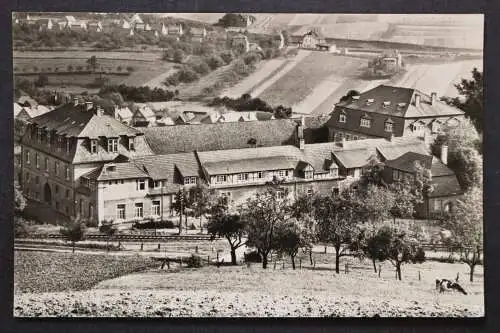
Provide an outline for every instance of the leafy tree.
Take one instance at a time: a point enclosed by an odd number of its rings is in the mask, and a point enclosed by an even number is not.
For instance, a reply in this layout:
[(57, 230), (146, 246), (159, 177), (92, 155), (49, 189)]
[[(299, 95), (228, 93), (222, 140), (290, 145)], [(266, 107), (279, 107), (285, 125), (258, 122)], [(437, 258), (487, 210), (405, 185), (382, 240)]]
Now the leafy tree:
[(179, 214), (179, 234), (183, 233), (182, 232), (182, 219), (184, 214), (185, 219), (185, 223), (187, 227), (187, 219), (186, 208), (188, 208), (190, 204), (189, 199), (187, 196), (187, 193), (183, 190), (185, 189), (181, 189), (175, 194), (174, 201), (171, 206), (173, 210)]
[(226, 65), (232, 62), (234, 58), (234, 57), (233, 53), (229, 50), (225, 51), (224, 51), (219, 54), (221, 58), (222, 58)]
[(64, 236), (70, 241), (72, 242), (72, 251), (74, 254), (75, 250), (75, 243), (84, 239), (85, 230), (85, 226), (82, 222), (77, 219), (73, 221), (67, 226), (60, 229), (60, 233)]
[(460, 254), (461, 261), (467, 264), (470, 268), (470, 281), (473, 282), (473, 277), (475, 266), (481, 263), (484, 230), (483, 229), (483, 200), (481, 187), (473, 187), (452, 207), (451, 212), (448, 217), (444, 222), (444, 227), (451, 231), (451, 236), (449, 240), (449, 245)]
[(285, 198), (280, 199), (278, 185), (271, 185), (263, 192), (257, 193), (254, 198), (248, 199), (245, 206), (242, 211), (242, 219), (246, 222), (247, 240), (247, 246), (255, 247), (262, 258), (262, 267), (267, 269), (268, 261), (268, 256), (271, 251), (276, 250), (276, 243), (275, 239), (278, 226), (288, 220), (289, 216), (289, 204), (286, 198), (286, 190), (283, 190)]
[(329, 196), (318, 197), (315, 203), (315, 211), (314, 209), (315, 218), (318, 224), (318, 240), (324, 243), (333, 245), (335, 252), (335, 268), (337, 275), (340, 271), (340, 258), (348, 254), (346, 252), (355, 235), (355, 227), (359, 220), (360, 205), (359, 198), (355, 192), (347, 189), (335, 197)]
[(88, 60), (87, 58), (86, 63), (92, 68), (92, 72), (95, 72), (96, 70), (99, 66), (99, 64), (95, 55), (92, 55)]
[(210, 68), (208, 64), (204, 61), (203, 60), (199, 60), (197, 61), (193, 61), (188, 63), (188, 66), (197, 73), (201, 75), (205, 75), (209, 73), (210, 72)]
[(448, 162), (448, 166), (454, 171), (462, 188), (466, 191), (475, 186), (482, 186), (483, 166), (483, 161), (481, 156), (474, 148), (460, 148), (450, 155)]
[(483, 125), (483, 116), (484, 90), (483, 73), (474, 67), (472, 71), (472, 79), (462, 79), (461, 82), (455, 85), (459, 93), (463, 97), (447, 98), (442, 99), (446, 102), (459, 108), (465, 112), (465, 113), (471, 120), (478, 131), (482, 133)]
[(342, 96), (339, 101), (340, 102), (346, 101), (350, 99), (353, 96), (358, 96), (361, 94), (356, 90), (349, 90), (346, 95)]
[(49, 80), (47, 75), (41, 74), (41, 76), (40, 74), (35, 82), (35, 86), (38, 87), (43, 87), (49, 84)]
[(225, 65), (225, 61), (218, 55), (210, 55), (206, 60), (206, 62), (211, 69), (214, 70), (224, 65)]
[(180, 49), (176, 49), (173, 54), (173, 61), (179, 63), (183, 63), (185, 56), (185, 52)]
[(26, 206), (26, 200), (21, 190), (19, 185), (16, 180), (14, 184), (14, 211), (15, 215), (20, 215)]
[(440, 157), (441, 147), (443, 145), (447, 145), (450, 153), (452, 153), (460, 148), (473, 148), (481, 152), (481, 138), (476, 129), (470, 120), (465, 119), (455, 126), (445, 124), (441, 128), (441, 133), (436, 138), (435, 142), (431, 145), (432, 151), (435, 156)]
[(111, 220), (106, 220), (102, 221), (101, 225), (98, 230), (108, 236), (107, 240), (106, 241), (106, 246), (108, 252), (109, 250), (109, 242), (112, 237), (117, 231), (117, 230), (116, 226), (113, 225), (113, 221)]
[(215, 195), (215, 191), (207, 187), (206, 185), (198, 183), (196, 186), (189, 189), (190, 207), (193, 211), (194, 216), (200, 219), (200, 231), (202, 231), (202, 219), (205, 214), (209, 211), (211, 204), (214, 199)]
[(404, 229), (386, 225), (381, 227), (374, 235), (368, 238), (367, 246), (369, 253), (379, 260), (389, 260), (396, 269), (397, 279), (402, 280), (401, 268), (404, 263), (420, 263), (425, 261), (425, 253), (420, 245), (418, 238), (409, 231)]
[(237, 214), (230, 213), (228, 207), (228, 202), (227, 197), (220, 196), (216, 201), (214, 205), (210, 208), (210, 215), (207, 227), (208, 233), (212, 236), (212, 240), (216, 237), (221, 237), (226, 238), (229, 243), (231, 251), (231, 261), (232, 265), (237, 265), (236, 256), (236, 250), (245, 244), (245, 242), (243, 238), (246, 226), (246, 222)]
[(296, 219), (291, 219), (278, 225), (276, 229), (275, 242), (276, 242), (275, 247), (278, 253), (289, 255), (291, 259), (292, 264), (292, 268), (295, 269), (295, 258), (301, 248), (307, 247), (311, 247), (311, 244), (309, 242), (311, 238), (308, 237), (307, 228), (301, 225), (300, 221)]
[(377, 273), (376, 262), (379, 261), (383, 261), (387, 259), (385, 249), (389, 246), (388, 239), (379, 236), (377, 226), (374, 224), (366, 224), (358, 227), (356, 235), (350, 245), (350, 249), (355, 255), (357, 257), (361, 259), (367, 258), (372, 261), (374, 272)]

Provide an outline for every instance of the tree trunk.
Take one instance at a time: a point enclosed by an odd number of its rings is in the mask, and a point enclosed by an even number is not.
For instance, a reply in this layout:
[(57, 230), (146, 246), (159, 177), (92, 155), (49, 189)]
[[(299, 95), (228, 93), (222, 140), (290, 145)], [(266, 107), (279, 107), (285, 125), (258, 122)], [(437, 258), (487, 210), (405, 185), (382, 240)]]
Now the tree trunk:
[(236, 250), (235, 248), (231, 248), (231, 263), (232, 265), (236, 265), (237, 264), (236, 259)]
[(180, 212), (179, 215), (179, 234), (183, 233), (182, 232), (182, 212)]
[(470, 282), (473, 282), (473, 277), (475, 266), (476, 265), (472, 264), (470, 266)]
[(204, 232), (203, 231), (202, 222), (202, 215), (200, 215), (200, 233)]
[(266, 269), (268, 264), (268, 261), (267, 254), (262, 254), (262, 265), (263, 269)]
[(312, 248), (310, 248), (309, 253), (310, 264), (313, 265), (312, 250)]
[(75, 242), (72, 242), (72, 253), (75, 253)]
[(401, 271), (401, 263), (397, 263), (396, 265), (396, 269), (398, 280), (402, 281), (400, 280), (402, 280)]
[(372, 261), (375, 274), (376, 272), (377, 274), (376, 262), (375, 258), (374, 260), (373, 258)]
[(339, 269), (340, 261), (340, 249), (336, 247), (335, 248), (336, 253), (335, 266), (335, 270), (338, 275), (340, 272), (340, 267)]
[(293, 255), (291, 255), (292, 269), (295, 270), (296, 268), (295, 263), (295, 259), (294, 261), (295, 256)]

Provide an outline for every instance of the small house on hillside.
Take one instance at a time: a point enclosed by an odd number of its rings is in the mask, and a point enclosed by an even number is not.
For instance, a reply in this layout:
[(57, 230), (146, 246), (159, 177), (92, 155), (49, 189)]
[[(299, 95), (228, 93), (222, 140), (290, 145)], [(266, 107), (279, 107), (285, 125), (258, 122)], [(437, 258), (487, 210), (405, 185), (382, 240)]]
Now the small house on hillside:
[(31, 97), (23, 94), (18, 98), (16, 102), (21, 106), (24, 107), (29, 107), (38, 105), (38, 102)]
[(135, 13), (129, 18), (128, 19), (129, 24), (132, 26), (136, 24), (137, 23), (144, 23), (143, 19), (141, 17), (138, 13)]
[(155, 124), (156, 118), (154, 111), (149, 107), (147, 106), (143, 106), (138, 108), (137, 109), (133, 114), (133, 126), (141, 127), (145, 127), (152, 126)]
[(190, 28), (191, 40), (193, 41), (202, 42), (205, 38), (207, 35), (207, 31), (205, 27), (199, 28), (195, 27), (191, 27), (193, 28)]
[(122, 20), (119, 20), (118, 26), (123, 29), (130, 29), (131, 27), (130, 23), (125, 19), (120, 19)]
[(240, 49), (245, 52), (248, 52), (250, 48), (250, 44), (246, 35), (240, 34), (236, 34), (238, 35), (233, 36), (231, 43), (232, 47), (235, 48)]
[(145, 31), (151, 31), (152, 29), (150, 24), (146, 22), (136, 22), (134, 26), (134, 28), (135, 30), (140, 32)]
[(132, 124), (133, 114), (131, 110), (127, 107), (120, 107), (116, 106), (114, 112), (114, 118), (127, 125), (131, 125)]
[(175, 38), (178, 40), (180, 39), (178, 38), (184, 34), (184, 30), (182, 24), (178, 23), (179, 24), (170, 24), (166, 25), (162, 23), (161, 33), (165, 36), (170, 36)]
[(44, 114), (50, 111), (51, 111), (48, 107), (41, 105), (34, 105), (36, 106), (27, 107), (29, 106), (22, 107), (15, 118), (21, 120), (28, 121), (31, 119)]
[(103, 30), (103, 26), (101, 22), (101, 21), (96, 20), (92, 20), (87, 22), (87, 28), (89, 31), (96, 32), (102, 32)]

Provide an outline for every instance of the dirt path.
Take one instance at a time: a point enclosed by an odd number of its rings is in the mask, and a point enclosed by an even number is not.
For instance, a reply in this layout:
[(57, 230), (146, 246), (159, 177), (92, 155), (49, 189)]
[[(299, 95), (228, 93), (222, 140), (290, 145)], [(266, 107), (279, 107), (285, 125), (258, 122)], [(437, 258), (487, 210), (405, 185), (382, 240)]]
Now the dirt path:
[(252, 90), (250, 93), (253, 97), (258, 97), (262, 93), (269, 87), (271, 86), (283, 76), (291, 70), (303, 59), (309, 55), (311, 51), (303, 50), (299, 50), (298, 54), (290, 62), (271, 78), (265, 81), (259, 86)]

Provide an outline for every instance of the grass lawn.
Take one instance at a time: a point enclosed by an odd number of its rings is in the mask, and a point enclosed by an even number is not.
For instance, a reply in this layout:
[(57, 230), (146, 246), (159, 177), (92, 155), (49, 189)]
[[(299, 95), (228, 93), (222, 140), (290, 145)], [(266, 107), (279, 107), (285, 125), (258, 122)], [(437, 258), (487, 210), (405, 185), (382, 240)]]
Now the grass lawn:
[[(316, 270), (303, 261), (301, 269), (292, 270), (288, 263), (283, 270), (281, 263), (274, 269), (273, 264), (265, 271), (260, 265), (242, 266), (203, 267), (198, 269), (182, 268), (172, 265), (170, 270), (151, 269), (106, 280), (95, 285), (96, 278), (85, 284), (86, 288), (52, 288), (53, 292), (59, 290), (92, 289), (85, 291), (55, 292), (39, 293), (48, 289), (39, 286), (36, 293), (15, 294), (14, 314), (18, 316), (136, 316), (172, 317), (183, 316), (208, 317), (233, 316), (401, 316), (429, 316), (433, 317), (448, 316), (484, 316), (483, 267), (478, 267), (473, 284), (467, 281), (468, 266), (461, 264), (449, 264), (433, 262), (403, 266), (403, 281), (395, 280), (393, 267), (388, 263), (383, 263), (381, 277), (374, 273), (370, 263), (351, 258), (343, 258), (341, 263), (350, 262), (349, 274), (334, 272), (330, 254), (314, 254), (317, 261)], [(67, 280), (66, 275), (74, 276), (93, 269), (102, 277), (102, 269), (124, 272), (115, 268), (112, 259), (108, 262), (105, 257), (98, 260), (100, 267), (80, 260), (74, 262), (68, 254), (72, 266), (67, 269), (48, 269), (37, 265), (33, 270), (41, 270), (35, 275), (46, 284), (58, 285), (51, 281), (55, 275), (60, 280)], [(460, 272), (460, 282), (469, 295), (454, 293), (436, 294), (433, 281), (437, 278), (453, 278)], [(19, 265), (15, 267), (17, 278)], [(40, 282), (29, 281), (40, 286)], [(75, 268), (84, 265), (85, 269)], [(46, 262), (47, 267), (54, 267)]]
[(90, 255), (78, 253), (73, 254), (69, 253), (53, 253), (16, 251), (14, 257), (14, 288), (16, 293), (32, 292), (36, 293), (81, 290), (89, 289), (101, 281), (127, 274), (143, 270), (149, 267), (154, 267), (159, 264), (145, 257), (137, 256), (120, 257), (104, 255)]

